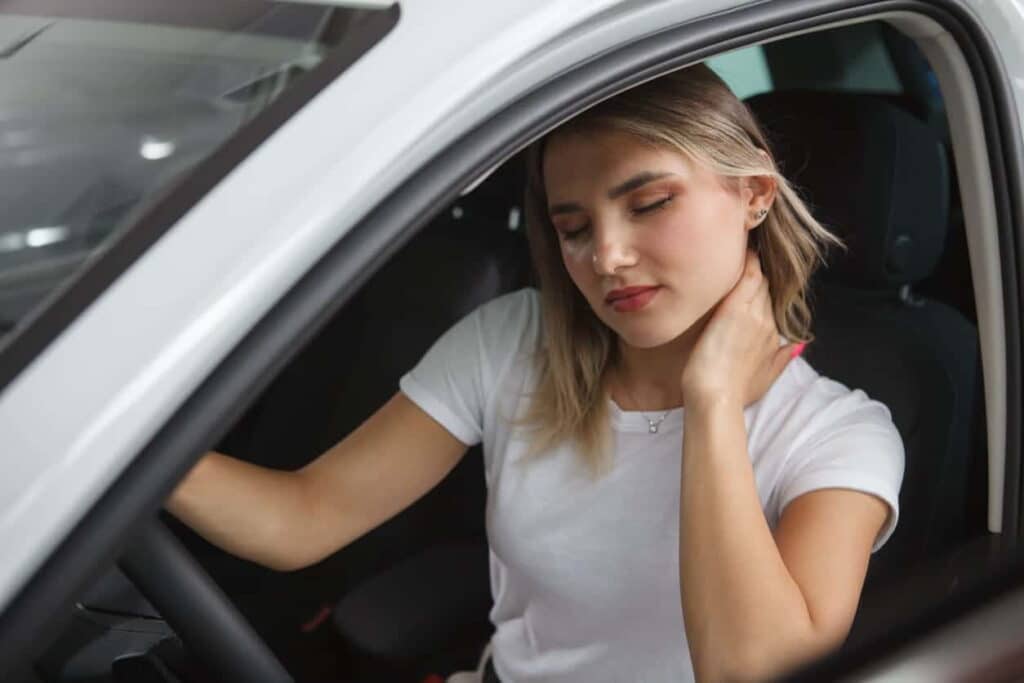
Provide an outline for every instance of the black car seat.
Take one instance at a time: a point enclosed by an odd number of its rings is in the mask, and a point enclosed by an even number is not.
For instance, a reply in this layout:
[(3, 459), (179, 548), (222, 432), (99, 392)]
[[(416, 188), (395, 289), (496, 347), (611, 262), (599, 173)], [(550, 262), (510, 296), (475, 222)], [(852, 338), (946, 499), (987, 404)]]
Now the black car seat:
[(818, 371), (887, 404), (904, 442), (907, 464), (900, 496), (900, 519), (894, 535), (872, 560), (868, 584), (883, 580), (955, 547), (970, 531), (966, 502), (973, 459), (984, 458), (984, 449), (978, 450), (980, 384), (977, 328), (952, 306), (918, 295), (913, 287), (935, 272), (943, 253), (950, 216), (951, 175), (943, 143), (932, 128), (894, 103), (875, 95), (795, 91), (762, 94), (747, 102), (765, 128), (784, 173), (805, 193), (817, 218), (845, 241), (849, 251), (835, 250), (812, 284), (815, 339), (804, 355)]

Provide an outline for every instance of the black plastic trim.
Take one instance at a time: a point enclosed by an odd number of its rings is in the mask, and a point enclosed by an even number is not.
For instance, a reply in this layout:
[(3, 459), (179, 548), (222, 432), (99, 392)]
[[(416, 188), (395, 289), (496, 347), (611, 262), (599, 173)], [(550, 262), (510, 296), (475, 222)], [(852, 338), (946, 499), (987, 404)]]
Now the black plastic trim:
[(17, 323), (7, 339), (0, 343), (0, 392), (88, 306), (204, 196), (299, 110), (377, 43), (397, 24), (400, 13), (398, 3), (387, 9), (368, 11), (351, 39), (328, 51), (323, 61), (307, 73), (302, 75), (276, 100), (263, 110), (187, 174), (180, 184), (165, 189), (163, 194), (144, 207), (129, 229), (94, 256), (88, 266), (60, 286), (33, 312)]
[[(751, 6), (670, 28), (588, 62), (537, 89), (474, 130), (422, 168), (338, 243), (266, 316), (183, 405), (49, 559), (0, 618), (0, 675), (14, 662), (24, 662), (57, 609), (68, 603), (92, 575), (121, 552), (125, 536), (159, 509), (161, 502), (207, 446), (217, 441), (278, 372), (369, 276), (425, 223), (428, 217), (454, 199), (465, 184), (559, 121), (608, 96), (664, 72), (746, 43), (816, 26), (893, 11), (907, 11), (928, 16), (942, 23), (957, 38), (980, 88), (979, 97), (985, 118), (997, 205), (1000, 247), (1009, 256), (1004, 278), (1007, 320), (1008, 416), (1021, 415), (1018, 292), (1020, 285), (1012, 255), (1017, 253), (1014, 230), (1024, 224), (1021, 214), (1021, 150), (1014, 110), (1004, 94), (1009, 91), (1006, 78), (985, 35), (962, 0), (864, 2), (781, 0)], [(1007, 461), (1017, 468), (1020, 444), (1019, 435), (1008, 435)], [(995, 98), (989, 89), (990, 78), (1000, 84)], [(1007, 501), (1018, 501), (1015, 479)]]

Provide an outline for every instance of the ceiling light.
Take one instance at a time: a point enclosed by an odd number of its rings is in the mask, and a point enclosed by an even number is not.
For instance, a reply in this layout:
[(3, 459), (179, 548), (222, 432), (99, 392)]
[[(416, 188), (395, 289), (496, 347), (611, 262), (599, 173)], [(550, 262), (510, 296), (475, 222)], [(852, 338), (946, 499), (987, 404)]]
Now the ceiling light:
[(63, 226), (55, 226), (51, 227), (43, 227), (30, 229), (25, 234), (25, 244), (30, 247), (39, 247), (44, 246), (65, 240), (68, 235), (68, 229)]
[(162, 140), (149, 136), (143, 138), (140, 150), (140, 155), (147, 160), (159, 160), (170, 156), (175, 150), (175, 146), (173, 142), (166, 140)]

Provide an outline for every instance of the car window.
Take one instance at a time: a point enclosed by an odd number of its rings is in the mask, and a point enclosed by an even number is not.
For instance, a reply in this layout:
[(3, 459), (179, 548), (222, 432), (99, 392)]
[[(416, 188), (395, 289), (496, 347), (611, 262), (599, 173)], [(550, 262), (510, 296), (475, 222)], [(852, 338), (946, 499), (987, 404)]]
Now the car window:
[(709, 58), (705, 63), (723, 79), (741, 100), (773, 89), (773, 83), (763, 47), (757, 45), (736, 50)]
[(0, 340), (130, 224), (151, 199), (166, 192), (191, 168), (212, 153), (342, 43), (351, 42), (349, 28), (367, 11), (306, 3), (227, 0), (213, 4), (196, 1), (170, 3), (88, 0), (80, 2), (5, 2), (0, 12), (0, 201), (4, 209), (0, 218)]
[(802, 89), (883, 93), (897, 94), (904, 91), (884, 38), (884, 25), (876, 21), (842, 27), (818, 33), (811, 33), (764, 45), (765, 57), (773, 76), (775, 89)]
[[(710, 58), (706, 62), (731, 88), (742, 99), (773, 90), (800, 89), (898, 94), (905, 91), (890, 52), (893, 31), (877, 21), (794, 37), (783, 41), (742, 48)], [(902, 44), (903, 51), (916, 60), (915, 67), (922, 70), (928, 69), (927, 64), (913, 47), (911, 42), (910, 47)], [(931, 73), (933, 97), (941, 101)]]

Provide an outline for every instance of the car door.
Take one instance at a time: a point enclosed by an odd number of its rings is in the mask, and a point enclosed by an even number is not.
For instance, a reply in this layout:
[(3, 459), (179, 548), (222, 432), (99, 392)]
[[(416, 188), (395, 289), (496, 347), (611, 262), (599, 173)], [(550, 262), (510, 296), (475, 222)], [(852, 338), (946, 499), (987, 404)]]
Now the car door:
[[(424, 222), (474, 180), (534, 136), (593, 101), (660, 72), (740, 44), (843, 21), (872, 18), (885, 8), (868, 3), (838, 3), (829, 10), (795, 1), (779, 7), (737, 5), (731, 13), (717, 13), (730, 3), (673, 3), (619, 7), (612, 2), (584, 18), (550, 25), (559, 8), (526, 7), (499, 18), (514, 19), (498, 37), (431, 81), (421, 98), (414, 93), (399, 110), (346, 108), (350, 90), (368, 87), (380, 73), (395, 74), (415, 53), (412, 42), (370, 53), (346, 78), (295, 117), (246, 164), (225, 178), (91, 308), (73, 315), (73, 333), (56, 337), (30, 368), (15, 365), (0, 401), (0, 426), (31, 425), (12, 446), (26, 461), (58, 449), (69, 454), (60, 476), (80, 479), (74, 488), (39, 467), (21, 478), (21, 485), (62, 497), (68, 504), (43, 516), (41, 499), (32, 499), (32, 510), (50, 529), (10, 564), (2, 623), (4, 662), (24, 664), (23, 646), (40, 636), (45, 623), (124, 543), (133, 521), (150, 517), (189, 464), (224, 431), (287, 359), (374, 269)], [(1014, 138), (1016, 117), (994, 108), (1005, 100), (963, 90), (992, 127), (964, 131), (982, 139), (987, 156), (971, 160), (999, 192), (992, 198), (973, 187), (974, 212), (992, 232), (976, 251), (995, 247), (997, 268), (985, 292), (1002, 292), (1003, 311), (985, 298), (991, 400), (990, 448), (1001, 451), (994, 460), (994, 530), (1016, 535), (1016, 477), (998, 478), (1018, 461), (1019, 436), (1004, 417), (1019, 408), (1019, 336), (1016, 269), (1006, 250), (1019, 226), (1019, 187), (1009, 182), (1019, 170), (1019, 146), (995, 144)], [(952, 2), (939, 9), (923, 3), (902, 19), (908, 31), (936, 21), (958, 40), (974, 79), (1009, 92), (1005, 76), (991, 60), (991, 45), (978, 47), (977, 19)], [(523, 48), (504, 53), (502, 88), (479, 87), (480, 96), (470, 101), (430, 99), (471, 74), (469, 70), (524, 36), (537, 53), (526, 59)], [(40, 422), (27, 419), (42, 397), (52, 398), (71, 368), (80, 395), (74, 411), (61, 402), (53, 432), (42, 440)], [(342, 132), (344, 168), (322, 139), (341, 110), (367, 125)], [(388, 127), (413, 126), (382, 152), (364, 140), (382, 141), (385, 132), (370, 123), (385, 114)], [(418, 26), (430, 26), (427, 9), (409, 10), (408, 41)], [(477, 31), (495, 30), (496, 19), (471, 15), (460, 22)], [(210, 240), (210, 227), (231, 223), (235, 239)], [(5, 496), (5, 511), (30, 504), (11, 492)], [(407, 137), (431, 125), (434, 134), (416, 146)], [(443, 123), (434, 118), (455, 102), (465, 105)], [(237, 238), (240, 222), (254, 226), (250, 241)], [(216, 255), (197, 257), (204, 233)], [(33, 527), (6, 524), (11, 539)], [(103, 476), (82, 477), (77, 466), (98, 469)], [(161, 317), (178, 326), (172, 335), (159, 325)], [(182, 299), (194, 306), (169, 314)], [(116, 346), (119, 358), (101, 351)]]

